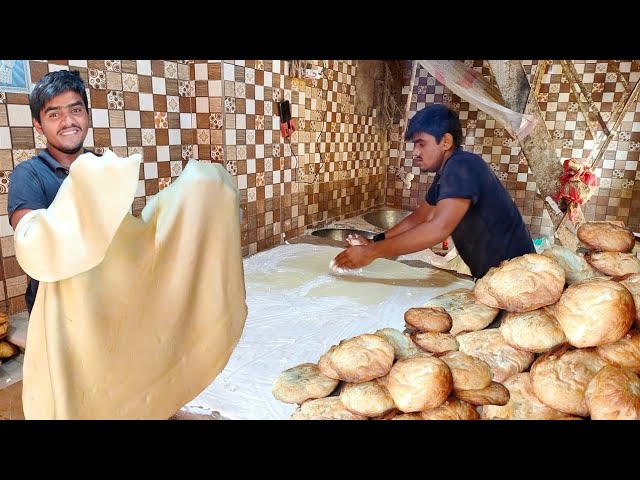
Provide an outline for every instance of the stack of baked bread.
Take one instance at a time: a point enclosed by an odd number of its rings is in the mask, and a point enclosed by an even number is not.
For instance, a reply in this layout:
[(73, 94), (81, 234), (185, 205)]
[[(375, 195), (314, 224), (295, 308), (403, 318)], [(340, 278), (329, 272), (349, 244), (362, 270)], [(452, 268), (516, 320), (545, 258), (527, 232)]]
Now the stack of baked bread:
[(8, 334), (9, 324), (9, 315), (3, 312), (0, 312), (0, 366), (4, 360), (13, 356), (19, 352), (19, 348), (15, 345), (6, 341), (5, 336), (6, 338)]
[(542, 254), (529, 254), (506, 261), (491, 270), (477, 282), (474, 290), (453, 290), (405, 313), (406, 332), (387, 328), (341, 341), (322, 355), (317, 364), (307, 363), (284, 371), (274, 380), (273, 393), (278, 400), (300, 405), (291, 418), (298, 419), (605, 419), (640, 419), (640, 264), (631, 252), (635, 242), (633, 233), (623, 226), (605, 222), (583, 224), (577, 231), (580, 240), (590, 251), (584, 255), (559, 246), (552, 247)]

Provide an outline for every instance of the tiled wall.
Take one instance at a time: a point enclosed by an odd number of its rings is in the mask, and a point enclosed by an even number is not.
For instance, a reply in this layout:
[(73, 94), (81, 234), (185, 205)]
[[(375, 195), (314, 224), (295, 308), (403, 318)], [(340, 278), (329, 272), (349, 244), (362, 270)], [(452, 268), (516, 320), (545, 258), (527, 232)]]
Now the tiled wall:
[[(370, 117), (354, 116), (356, 61), (328, 61), (312, 62), (324, 67), (323, 78), (318, 80), (294, 78), (288, 75), (288, 62), (277, 60), (208, 61), (116, 60), (29, 61), (32, 85), (49, 71), (63, 68), (77, 69), (87, 84), (92, 123), (85, 144), (99, 152), (107, 146), (120, 156), (143, 153), (139, 185), (132, 213), (139, 214), (148, 199), (177, 177), (188, 160), (192, 158), (222, 163), (233, 176), (240, 193), (243, 213), (242, 230), (242, 251), (244, 255), (252, 254), (304, 233), (307, 229), (358, 214), (384, 202), (384, 187), (389, 148), (386, 133), (377, 131)], [(2, 263), (0, 273), (0, 300), (5, 300), (11, 313), (23, 310), (27, 277), (16, 261), (11, 228), (7, 216), (7, 184), (12, 169), (20, 162), (33, 156), (47, 141), (32, 128), (27, 94), (0, 93), (0, 230)], [(287, 140), (280, 137), (278, 102), (290, 100), (293, 119), (298, 120), (298, 130)]]
[[(387, 137), (372, 125), (372, 117), (354, 116), (356, 61), (326, 61), (313, 63), (324, 67), (323, 79), (303, 79), (288, 75), (289, 63), (277, 60), (239, 60), (222, 62), (222, 97), (217, 98), (219, 71), (208, 64), (195, 63), (197, 133), (198, 149), (206, 148), (208, 130), (200, 130), (201, 126), (206, 127), (205, 116), (208, 115), (216, 129), (210, 130), (212, 159), (223, 162), (236, 179), (243, 209), (242, 236), (243, 255), (252, 254), (302, 234), (310, 227), (321, 226), (335, 220), (355, 215), (384, 201), (384, 180), (388, 151)], [(298, 123), (296, 132), (288, 139), (281, 138), (278, 105), (283, 100), (290, 100), (292, 116)], [(215, 83), (214, 95), (209, 97), (209, 106), (205, 101), (206, 89), (198, 90), (198, 82)], [(200, 158), (206, 158), (206, 153), (199, 151)]]
[[(464, 135), (463, 149), (482, 155), (496, 173), (518, 206), (534, 238), (552, 234), (552, 224), (541, 200), (536, 194), (536, 184), (518, 143), (492, 118), (458, 97), (437, 81), (419, 65), (412, 94), (409, 117), (431, 103), (447, 103), (459, 112)], [(602, 163), (596, 172), (600, 177), (598, 189), (584, 209), (586, 220), (622, 220), (635, 231), (640, 231), (640, 186), (635, 180), (640, 178), (636, 171), (640, 149), (640, 104), (636, 103), (624, 118), (618, 138), (609, 144)], [(553, 62), (543, 76), (538, 102), (558, 156), (562, 160), (572, 157), (580, 159), (586, 158), (594, 147), (594, 140), (567, 80), (562, 73), (561, 62)], [(606, 122), (625, 88), (632, 89), (640, 76), (640, 61), (594, 61), (575, 60), (573, 65)], [(390, 169), (392, 174), (397, 167), (417, 175), (410, 190), (405, 189), (397, 177), (389, 175), (386, 204), (406, 209), (415, 209), (424, 198), (435, 174), (420, 174), (419, 169), (412, 166), (411, 143), (407, 143), (403, 152), (398, 156), (400, 126), (396, 126), (391, 136)], [(475, 60), (464, 62), (478, 71), (495, 84), (486, 61)], [(538, 61), (523, 61), (523, 66), (532, 81)], [(407, 62), (405, 73), (404, 100), (409, 89), (411, 62)], [(617, 70), (624, 80), (618, 79)]]

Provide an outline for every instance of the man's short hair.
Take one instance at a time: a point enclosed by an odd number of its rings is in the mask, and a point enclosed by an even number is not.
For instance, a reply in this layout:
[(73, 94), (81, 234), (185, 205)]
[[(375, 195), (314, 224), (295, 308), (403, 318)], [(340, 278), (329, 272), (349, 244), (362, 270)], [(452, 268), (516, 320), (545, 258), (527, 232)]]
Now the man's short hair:
[(38, 81), (30, 95), (29, 102), (32, 117), (40, 123), (40, 113), (46, 103), (53, 98), (67, 91), (73, 91), (77, 93), (82, 97), (85, 108), (88, 112), (88, 101), (85, 84), (81, 78), (78, 71), (59, 70), (48, 73)]

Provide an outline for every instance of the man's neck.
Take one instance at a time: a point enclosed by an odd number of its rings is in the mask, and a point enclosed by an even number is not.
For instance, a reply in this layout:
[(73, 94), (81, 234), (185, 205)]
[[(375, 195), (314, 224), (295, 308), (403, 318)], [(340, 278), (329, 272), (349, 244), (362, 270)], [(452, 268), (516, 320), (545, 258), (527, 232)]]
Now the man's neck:
[(73, 162), (82, 154), (86, 151), (83, 146), (77, 153), (72, 154), (68, 154), (60, 151), (56, 149), (52, 149), (48, 147), (47, 149), (50, 155), (64, 168), (68, 170)]
[(445, 154), (444, 158), (439, 170), (438, 171), (439, 174), (442, 174), (444, 167), (446, 163), (449, 159), (455, 152), (457, 150), (448, 150)]

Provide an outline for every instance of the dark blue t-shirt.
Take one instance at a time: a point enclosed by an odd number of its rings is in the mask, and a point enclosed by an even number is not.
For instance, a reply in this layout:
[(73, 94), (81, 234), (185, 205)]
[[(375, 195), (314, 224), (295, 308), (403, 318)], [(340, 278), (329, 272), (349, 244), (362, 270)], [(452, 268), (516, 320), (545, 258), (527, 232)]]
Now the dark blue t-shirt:
[[(60, 165), (50, 154), (47, 150), (43, 150), (39, 155), (17, 165), (11, 174), (9, 181), (8, 202), (8, 212), (9, 218), (17, 209), (46, 209), (51, 205), (62, 183), (68, 177), (68, 170)], [(38, 287), (38, 281), (30, 279), (25, 295), (26, 302), (29, 313), (31, 313)]]
[(452, 234), (453, 239), (461, 257), (469, 267), (473, 276), (477, 278), (484, 276), (491, 267), (496, 266), (502, 261), (535, 251), (531, 237), (518, 209), (506, 190), (494, 173), (480, 156), (458, 149), (446, 162), (442, 171), (436, 175), (433, 183), (426, 196), (427, 203), (435, 206), (440, 200), (450, 198), (466, 198), (471, 200), (470, 208)]

